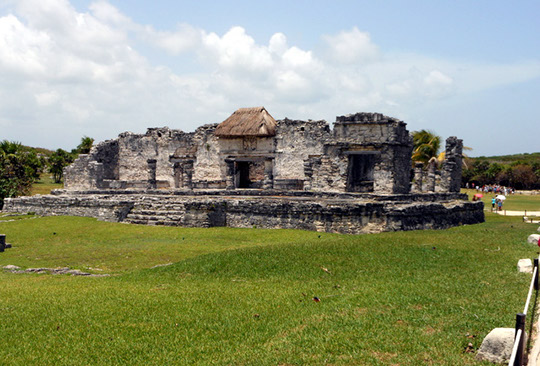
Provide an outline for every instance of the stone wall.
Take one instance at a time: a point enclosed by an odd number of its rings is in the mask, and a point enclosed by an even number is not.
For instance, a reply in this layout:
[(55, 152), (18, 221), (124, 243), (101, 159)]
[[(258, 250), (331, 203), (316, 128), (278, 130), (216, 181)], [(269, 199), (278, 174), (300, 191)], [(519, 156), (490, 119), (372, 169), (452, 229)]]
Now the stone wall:
[(213, 134), (218, 124), (210, 124), (199, 127), (195, 132), (193, 142), (197, 147), (196, 158), (194, 164), (193, 180), (195, 188), (224, 188), (224, 178), (226, 174), (224, 165), (220, 159), (220, 148), (218, 142), (218, 138)]
[(64, 195), (60, 196), (50, 195), (44, 196), (32, 196), (7, 199), (3, 210), (5, 212), (32, 213), (43, 216), (71, 216), (94, 217), (103, 221), (120, 222), (124, 221), (134, 205), (134, 197), (126, 196), (117, 196), (105, 195), (100, 197), (92, 195)]
[[(120, 189), (132, 188), (219, 189), (249, 188), (341, 192), (368, 192), (392, 194), (410, 193), (411, 189), (411, 162), (412, 140), (404, 122), (378, 113), (357, 113), (337, 117), (332, 131), (326, 121), (305, 121), (284, 119), (277, 121), (276, 135), (268, 137), (218, 137), (214, 134), (217, 124), (204, 125), (191, 133), (166, 128), (150, 128), (145, 134), (123, 133), (116, 139), (103, 142), (95, 146), (88, 155), (81, 155), (65, 172), (65, 187), (70, 190), (99, 188)], [(425, 173), (422, 191), (459, 191), (461, 168), (461, 141), (452, 136), (447, 142), (447, 159), (440, 175), (436, 170)], [(420, 192), (420, 185), (416, 184), (415, 190)], [(249, 183), (241, 183), (241, 176)], [(245, 178), (247, 169), (249, 178)]]
[(113, 180), (118, 179), (118, 163), (119, 153), (117, 140), (108, 140), (95, 145), (88, 154), (82, 154), (69, 166), (64, 169), (64, 187), (68, 189), (77, 189), (102, 188), (105, 180)]
[(285, 119), (277, 121), (278, 124), (276, 138), (276, 155), (274, 169), (274, 175), (276, 180), (297, 180), (302, 181), (305, 179), (304, 170), (304, 163), (311, 155), (321, 155), (323, 152), (323, 144), (330, 138), (331, 134), (330, 128), (327, 122), (323, 120), (317, 121), (305, 121)]
[(60, 192), (56, 195), (26, 197), (6, 199), (4, 212), (34, 212), (40, 215), (70, 215), (96, 217), (102, 220), (143, 224), (200, 227), (223, 226), (246, 228), (290, 228), (350, 234), (372, 233), (386, 231), (428, 229), (441, 229), (460, 225), (484, 222), (483, 202), (468, 202), (465, 195), (453, 194), (382, 195), (362, 194), (317, 194), (299, 191), (297, 196), (275, 196), (276, 192), (269, 192), (256, 196), (243, 194), (238, 191), (201, 191), (196, 194), (178, 191), (168, 192), (154, 191), (118, 191), (116, 195), (104, 192)]
[(118, 139), (119, 149), (118, 161), (119, 167), (119, 180), (127, 182), (127, 187), (133, 186), (128, 183), (133, 182), (143, 184), (148, 180), (149, 171), (148, 160), (156, 160), (156, 180), (158, 187), (174, 187), (175, 185), (173, 170), (173, 165), (170, 161), (170, 158), (178, 148), (185, 147), (193, 145), (193, 133), (185, 133), (179, 130), (172, 130), (165, 127), (163, 128), (149, 128), (145, 135), (135, 134), (129, 132), (121, 134)]
[[(387, 193), (410, 193), (410, 172), (412, 145), (412, 140), (407, 130), (405, 122), (376, 113), (357, 113), (352, 115), (338, 116), (334, 125), (333, 137), (325, 141), (323, 154), (319, 157), (314, 157), (307, 163), (306, 167), (313, 172), (310, 185), (311, 189), (318, 189), (343, 192), (348, 191)], [(356, 165), (365, 170), (364, 177), (354, 178), (353, 171), (357, 169)], [(362, 165), (371, 165), (367, 168), (362, 168)]]

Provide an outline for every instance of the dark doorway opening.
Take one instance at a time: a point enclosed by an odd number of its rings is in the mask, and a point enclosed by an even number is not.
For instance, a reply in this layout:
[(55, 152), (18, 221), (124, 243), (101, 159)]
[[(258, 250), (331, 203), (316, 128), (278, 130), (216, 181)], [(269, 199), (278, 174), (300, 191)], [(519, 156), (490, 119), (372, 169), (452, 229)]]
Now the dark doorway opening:
[(372, 192), (374, 187), (374, 180), (373, 176), (374, 174), (375, 160), (376, 154), (351, 154), (349, 157), (347, 191), (352, 192)]
[(237, 162), (237, 170), (239, 178), (238, 184), (238, 188), (250, 188), (251, 184), (250, 175), (250, 166), (249, 162)]

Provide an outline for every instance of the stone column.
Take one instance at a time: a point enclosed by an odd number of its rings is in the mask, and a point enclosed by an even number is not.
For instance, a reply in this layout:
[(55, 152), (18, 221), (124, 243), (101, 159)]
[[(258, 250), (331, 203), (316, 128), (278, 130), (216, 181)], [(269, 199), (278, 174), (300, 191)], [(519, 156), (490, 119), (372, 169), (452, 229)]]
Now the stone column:
[(264, 162), (264, 176), (262, 188), (266, 190), (273, 189), (273, 159), (269, 158), (271, 159), (266, 159)]
[(235, 179), (235, 161), (231, 159), (225, 159), (226, 167), (226, 189), (234, 190), (236, 186)]
[(434, 161), (430, 161), (429, 164), (428, 168), (427, 185), (427, 191), (430, 192), (435, 192), (436, 180), (437, 175), (436, 168), (436, 162)]
[(175, 188), (182, 188), (183, 180), (183, 176), (182, 165), (180, 162), (176, 161), (173, 166), (173, 172), (174, 176)]
[(147, 160), (148, 168), (148, 188), (153, 189), (157, 187), (156, 173), (157, 167), (157, 160), (155, 159), (149, 159)]
[(414, 191), (417, 192), (422, 192), (422, 188), (423, 180), (424, 176), (423, 163), (416, 163), (414, 169), (414, 181), (415, 179), (414, 186)]
[(183, 164), (183, 188), (185, 188), (191, 190), (193, 189), (192, 180), (193, 173), (194, 161), (191, 159), (187, 159)]
[(312, 190), (312, 185), (313, 167), (312, 163), (310, 159), (304, 161), (304, 172), (305, 178), (304, 183), (304, 187), (303, 187), (305, 191), (309, 191)]
[(461, 185), (462, 165), (462, 161), (463, 141), (454, 136), (450, 136), (446, 141), (445, 159), (443, 167), (441, 183), (441, 187), (443, 191), (452, 192), (460, 192)]

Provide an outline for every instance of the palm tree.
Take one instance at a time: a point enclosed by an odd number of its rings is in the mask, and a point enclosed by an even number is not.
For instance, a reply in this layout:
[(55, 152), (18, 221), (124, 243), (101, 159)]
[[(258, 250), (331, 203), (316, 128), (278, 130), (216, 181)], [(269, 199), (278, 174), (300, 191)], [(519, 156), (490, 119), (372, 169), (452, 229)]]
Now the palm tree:
[[(445, 151), (443, 151), (438, 155), (437, 160), (437, 162), (440, 167), (443, 163), (446, 157), (445, 155)], [(462, 163), (465, 168), (468, 168), (467, 159), (470, 157), (464, 153), (462, 153)], [(473, 149), (473, 148), (465, 146), (463, 146), (463, 150), (470, 151), (474, 150)]]
[(413, 162), (417, 162), (422, 163), (426, 166), (429, 161), (433, 158), (437, 159), (441, 143), (441, 137), (428, 130), (421, 130), (412, 132), (413, 142), (413, 151), (412, 158)]
[(81, 139), (81, 143), (78, 145), (77, 149), (78, 153), (83, 154), (88, 154), (90, 151), (93, 145), (94, 139), (87, 136), (85, 136)]

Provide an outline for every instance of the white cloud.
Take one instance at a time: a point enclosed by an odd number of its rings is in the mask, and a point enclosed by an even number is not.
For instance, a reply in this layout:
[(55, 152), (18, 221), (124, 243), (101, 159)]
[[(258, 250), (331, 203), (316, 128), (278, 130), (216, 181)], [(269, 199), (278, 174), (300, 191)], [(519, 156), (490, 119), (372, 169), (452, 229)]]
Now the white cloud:
[(154, 45), (165, 50), (174, 55), (194, 49), (201, 44), (203, 33), (199, 30), (187, 24), (179, 24), (177, 30), (172, 32), (168, 31), (158, 31), (150, 26), (145, 26), (143, 31), (139, 31), (141, 38)]
[(312, 51), (304, 51), (298, 48), (293, 46), (285, 51), (282, 55), (282, 59), (285, 67), (296, 68), (300, 68), (314, 66), (314, 60), (312, 56)]
[(246, 69), (250, 71), (255, 71), (266, 70), (272, 66), (272, 57), (267, 47), (256, 45), (255, 41), (251, 36), (247, 35), (243, 27), (235, 26), (221, 37), (214, 33), (205, 34), (203, 37), (203, 44), (206, 52), (215, 58), (219, 66), (230, 69)]
[(430, 86), (435, 85), (435, 86), (440, 85), (450, 85), (453, 83), (453, 79), (448, 76), (437, 70), (432, 70), (424, 79), (425, 84)]
[(379, 57), (378, 47), (372, 43), (369, 33), (360, 31), (357, 27), (353, 27), (353, 29), (349, 31), (343, 31), (336, 35), (328, 35), (323, 37), (329, 49), (328, 51), (331, 58), (340, 63), (348, 64), (353, 63), (362, 63), (374, 61)]
[(55, 91), (48, 91), (50, 92), (46, 92), (35, 94), (35, 98), (38, 105), (41, 106), (49, 106), (54, 104), (58, 101), (60, 97), (58, 93)]
[(270, 38), (269, 45), (269, 51), (278, 55), (282, 55), (288, 49), (286, 36), (282, 33), (276, 33)]
[[(276, 118), (324, 118), (332, 120), (335, 115), (360, 111), (376, 111), (402, 118), (418, 107), (433, 101), (462, 97), (478, 91), (528, 80), (540, 76), (540, 62), (534, 61), (509, 64), (476, 64), (443, 60), (412, 54), (387, 54), (371, 41), (370, 35), (355, 28), (332, 35), (320, 36), (325, 48), (321, 51), (305, 49), (291, 43), (283, 33), (274, 33), (267, 42), (257, 42), (244, 28), (237, 26), (220, 35), (186, 24), (180, 24), (175, 29), (158, 30), (151, 25), (137, 24), (105, 0), (92, 3), (88, 12), (78, 12), (65, 0), (48, 0), (38, 1), (20, 0), (10, 13), (0, 18), (0, 128), (13, 134), (11, 138), (19, 141), (17, 124), (31, 127), (47, 146), (70, 148), (77, 144), (81, 135), (89, 135), (99, 140), (113, 137), (124, 130), (144, 131), (146, 127), (163, 125), (190, 130), (204, 123), (219, 122), (238, 107), (265, 105)], [(139, 47), (141, 41), (168, 52), (167, 65), (173, 65), (183, 58), (190, 58), (199, 68), (189, 72), (152, 63)], [(53, 133), (47, 126), (59, 127)]]

